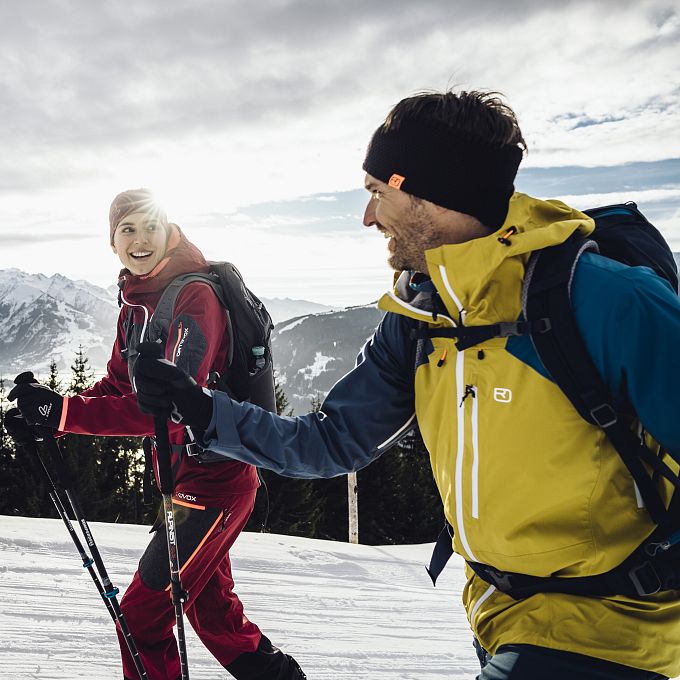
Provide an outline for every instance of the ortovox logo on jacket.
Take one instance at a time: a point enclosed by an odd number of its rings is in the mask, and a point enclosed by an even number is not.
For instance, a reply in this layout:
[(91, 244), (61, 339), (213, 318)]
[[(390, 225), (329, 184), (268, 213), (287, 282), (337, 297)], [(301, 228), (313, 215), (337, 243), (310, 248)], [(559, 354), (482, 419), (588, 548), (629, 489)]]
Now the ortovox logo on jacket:
[(493, 396), (495, 401), (502, 403), (509, 403), (512, 399), (512, 390), (505, 388), (500, 388), (496, 387), (493, 392)]

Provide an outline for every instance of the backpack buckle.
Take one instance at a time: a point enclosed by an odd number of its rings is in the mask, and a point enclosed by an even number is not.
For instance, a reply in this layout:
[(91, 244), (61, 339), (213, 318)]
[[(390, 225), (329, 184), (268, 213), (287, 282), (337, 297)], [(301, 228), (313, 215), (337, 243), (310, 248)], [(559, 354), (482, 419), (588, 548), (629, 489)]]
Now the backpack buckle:
[(502, 592), (507, 593), (513, 588), (512, 577), (508, 572), (503, 572), (490, 567), (486, 570), (486, 574), (489, 580), (496, 588)]
[(596, 424), (603, 429), (612, 426), (617, 422), (617, 416), (615, 411), (610, 404), (604, 403), (590, 410), (590, 415)]
[(199, 446), (198, 441), (191, 441), (193, 442), (186, 443), (183, 448), (185, 449), (187, 455), (191, 457), (195, 457), (200, 455), (203, 451), (203, 448)]
[(649, 561), (645, 562), (629, 570), (628, 574), (633, 584), (636, 591), (639, 596), (647, 596), (655, 594), (659, 592), (663, 585), (661, 579), (652, 565)]
[(545, 317), (546, 318), (541, 318), (534, 322), (534, 332), (541, 334), (548, 332), (552, 329), (552, 324), (549, 318)]

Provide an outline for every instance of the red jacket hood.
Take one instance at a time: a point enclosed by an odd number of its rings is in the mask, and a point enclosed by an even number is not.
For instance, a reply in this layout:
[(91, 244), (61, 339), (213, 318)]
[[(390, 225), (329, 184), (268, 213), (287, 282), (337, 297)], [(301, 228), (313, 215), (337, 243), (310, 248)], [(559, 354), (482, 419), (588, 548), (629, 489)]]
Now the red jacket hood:
[(192, 272), (208, 273), (208, 264), (200, 250), (186, 238), (177, 224), (169, 223), (170, 231), (166, 255), (149, 274), (140, 276), (134, 275), (126, 268), (121, 270), (119, 277), (119, 287), (123, 294), (126, 301), (135, 304), (149, 304), (154, 305), (162, 292), (173, 279), (182, 274)]

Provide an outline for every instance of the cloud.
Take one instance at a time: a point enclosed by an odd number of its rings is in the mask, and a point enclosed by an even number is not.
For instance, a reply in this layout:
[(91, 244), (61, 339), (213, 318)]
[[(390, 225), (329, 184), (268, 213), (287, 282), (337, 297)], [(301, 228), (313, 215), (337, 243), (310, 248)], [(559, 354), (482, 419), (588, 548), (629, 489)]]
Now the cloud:
[[(632, 163), (616, 166), (593, 167), (571, 166), (544, 168), (521, 168), (515, 183), (518, 191), (544, 198), (560, 198), (580, 209), (617, 202), (638, 201), (646, 207), (664, 215), (680, 206), (680, 158), (647, 163)], [(362, 217), (369, 195), (363, 188), (330, 194), (317, 194), (280, 201), (269, 201), (242, 207), (233, 213), (204, 215), (200, 223), (192, 223), (202, 229), (218, 231), (232, 227), (264, 233), (300, 237), (311, 234), (330, 237), (342, 234), (357, 234), (362, 228)]]
[[(238, 145), (259, 152), (258, 136), (268, 141), (271, 127), (291, 136), (291, 149), (305, 138), (295, 121), (340, 138), (346, 129), (358, 147), (365, 145), (367, 134), (398, 98), (425, 87), (444, 87), (450, 83), (503, 89), (520, 103), (531, 134), (547, 139), (560, 131), (558, 116), (567, 109), (581, 122), (629, 119), (652, 100), (669, 95), (668, 106), (677, 106), (678, 92), (673, 90), (679, 20), (672, 3), (659, 0), (644, 3), (620, 2), (613, 14), (608, 2), (564, 3), (499, 2), (448, 3), (437, 0), (381, 2), (266, 1), (253, 3), (215, 1), (117, 4), (71, 0), (46, 4), (30, 0), (22, 3), (5, 3), (0, 11), (0, 114), (3, 120), (0, 141), (5, 152), (0, 163), (0, 187), (33, 189), (49, 182), (82, 181), (85, 172), (106, 175), (106, 168), (138, 152), (159, 157), (181, 145), (201, 144), (227, 153)], [(557, 147), (548, 140), (537, 147), (536, 155)], [(564, 27), (578, 26), (577, 39)], [(668, 152), (657, 145), (656, 155)]]
[(557, 193), (574, 195), (579, 194), (607, 193), (625, 190), (639, 191), (669, 187), (677, 187), (680, 183), (680, 157), (654, 162), (625, 163), (620, 165), (594, 167), (570, 166), (539, 168), (533, 167), (521, 167), (515, 185), (521, 190), (541, 197), (549, 197)]
[[(248, 239), (256, 238), (259, 250), (313, 237), (319, 258), (334, 237), (356, 240), (365, 203), (361, 164), (369, 136), (395, 102), (419, 90), (451, 87), (501, 90), (518, 115), (530, 149), (517, 185), (538, 196), (601, 194), (669, 188), (680, 169), (672, 141), (680, 137), (680, 96), (676, 64), (680, 62), (680, 13), (672, 0), (626, 1), (577, 1), (483, 0), (473, 3), (406, 0), (334, 3), (320, 0), (214, 0), (120, 3), (27, 1), (0, 4), (0, 208), (2, 241), (18, 265), (29, 268), (33, 259), (52, 263), (60, 245), (59, 267), (76, 277), (114, 277), (116, 264), (106, 246), (108, 204), (117, 192), (135, 186), (149, 186), (165, 197), (172, 217), (219, 252), (254, 258)], [(101, 239), (86, 261), (68, 245), (69, 235), (91, 238)], [(654, 203), (666, 216), (670, 203)]]
[(80, 241), (95, 238), (95, 235), (86, 236), (79, 232), (67, 233), (27, 233), (22, 231), (21, 233), (0, 234), (0, 245), (11, 247), (16, 245), (18, 246), (36, 243), (45, 243), (69, 241)]

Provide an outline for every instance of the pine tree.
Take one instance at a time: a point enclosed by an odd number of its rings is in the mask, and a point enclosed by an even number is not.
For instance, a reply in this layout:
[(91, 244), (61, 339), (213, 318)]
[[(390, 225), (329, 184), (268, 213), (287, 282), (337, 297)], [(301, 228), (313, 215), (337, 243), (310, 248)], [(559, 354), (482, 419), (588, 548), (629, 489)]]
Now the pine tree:
[(419, 432), (415, 431), (391, 450), (382, 455), (379, 459), (360, 472), (359, 495), (359, 534), (363, 543), (374, 545), (420, 543), (434, 541), (443, 524), (443, 511), (441, 501), (433, 477), (428, 454)]
[(323, 399), (317, 391), (310, 401), (310, 412), (316, 412), (320, 411)]
[[(63, 390), (63, 384), (59, 377), (56, 360), (54, 358), (50, 360), (49, 371), (49, 376), (46, 385), (52, 390), (61, 394)], [(80, 349), (82, 355), (82, 346)]]
[[(89, 387), (94, 383), (94, 372), (89, 365), (89, 360), (85, 355), (82, 345), (79, 345), (75, 360), (71, 367), (72, 377), (68, 390), (71, 395), (75, 395), (79, 394)], [(49, 369), (52, 371), (52, 364)]]
[(0, 378), (0, 420), (4, 426), (0, 430), (0, 446), (3, 450), (7, 447), (9, 447), (9, 442), (10, 438), (5, 431), (4, 424), (5, 414), (8, 409), (5, 390), (4, 379), (1, 375)]
[(109, 522), (144, 523), (150, 519), (149, 515), (155, 515), (155, 509), (144, 508), (142, 496), (143, 474), (143, 453), (140, 448), (140, 439), (136, 437), (95, 437), (97, 461), (96, 481), (99, 497), (99, 505), (98, 512)]
[[(76, 474), (76, 489), (89, 519), (102, 521), (134, 523), (144, 523), (156, 511), (144, 508), (142, 500), (143, 455), (141, 451), (141, 440), (137, 437), (111, 437), (80, 435), (67, 435), (68, 442), (66, 446), (67, 458)], [(80, 345), (73, 364), (69, 393), (73, 396), (81, 393), (94, 383), (94, 374)]]
[(289, 408), (289, 401), (278, 379), (278, 375), (275, 373), (274, 381), (276, 404), (276, 411), (278, 415), (293, 416), (294, 412), (292, 408)]
[[(348, 534), (348, 517), (347, 478), (345, 474), (329, 479), (315, 479), (310, 482), (316, 496), (320, 501), (316, 538), (346, 542)], [(322, 399), (318, 392), (310, 401), (311, 412), (318, 412), (322, 404)]]
[[(95, 437), (87, 435), (68, 434), (59, 438), (59, 445), (62, 451), (68, 478), (60, 481), (65, 486), (70, 486), (78, 495), (86, 517), (91, 520), (103, 520), (107, 518), (99, 513), (100, 503), (100, 497), (97, 487), (98, 449)], [(94, 376), (82, 346), (80, 344), (71, 368), (71, 378), (67, 391), (67, 396), (74, 396), (81, 393), (93, 384)], [(54, 381), (56, 377), (51, 374)]]
[[(358, 474), (359, 502), (359, 535), (362, 543), (375, 545), (431, 542), (435, 540), (443, 524), (442, 504), (433, 477), (428, 454), (419, 432), (415, 431)], [(343, 475), (329, 479), (300, 480), (284, 478), (262, 469), (261, 474), (269, 489), (270, 508), (268, 526), (270, 531), (341, 541), (347, 541), (348, 528), (347, 478)], [(263, 520), (265, 509), (265, 494), (261, 492), (248, 529), (258, 530)], [(278, 413), (290, 415), (289, 404), (282, 386), (275, 380)], [(322, 403), (322, 395), (316, 394), (311, 400), (311, 411), (319, 411)]]
[[(103, 437), (68, 434), (59, 438), (59, 445), (63, 453), (67, 469), (71, 474), (69, 479), (59, 481), (55, 470), (51, 470), (55, 482), (70, 486), (76, 493), (89, 520), (138, 523), (147, 521), (156, 512), (143, 508), (142, 495), (143, 455), (140, 450), (140, 440), (136, 437)], [(0, 433), (0, 514), (14, 514), (28, 516), (58, 517), (49, 496), (50, 487), (29, 451), (22, 447), (16, 452), (14, 442), (5, 434), (4, 427)], [(81, 345), (76, 353), (67, 394), (71, 396), (81, 393), (93, 384), (94, 375)], [(47, 386), (60, 393), (64, 391), (57, 369), (56, 361), (51, 360)], [(4, 384), (0, 378), (0, 417), (4, 418), (4, 413), (10, 405), (6, 402)], [(44, 445), (38, 444), (39, 451), (49, 468), (53, 465)]]

